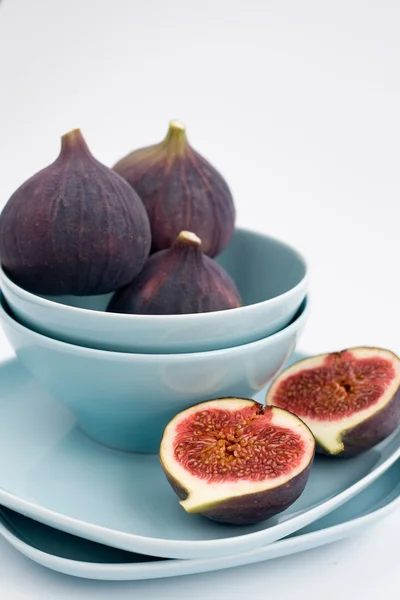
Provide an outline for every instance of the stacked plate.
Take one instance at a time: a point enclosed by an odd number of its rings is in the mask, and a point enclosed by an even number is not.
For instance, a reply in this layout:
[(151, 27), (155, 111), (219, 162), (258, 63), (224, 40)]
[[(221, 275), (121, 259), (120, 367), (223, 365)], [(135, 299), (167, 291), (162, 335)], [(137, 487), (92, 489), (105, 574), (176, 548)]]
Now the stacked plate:
[(229, 248), (217, 259), (233, 277), (244, 300), (244, 308), (200, 315), (152, 316), (119, 315), (103, 312), (109, 298), (47, 298), (28, 293), (1, 272), (2, 304), (0, 310), (4, 330), (18, 356), (0, 367), (0, 533), (21, 552), (45, 566), (73, 575), (103, 579), (135, 579), (172, 576), (221, 569), (293, 553), (347, 536), (389, 513), (399, 504), (400, 434), (396, 433), (369, 451), (348, 460), (316, 457), (305, 489), (299, 499), (281, 514), (259, 524), (242, 526), (224, 525), (183, 512), (161, 469), (157, 453), (163, 428), (177, 412), (208, 398), (236, 395), (264, 401), (269, 382), (281, 369), (304, 356), (294, 350), (308, 314), (306, 264), (296, 251), (272, 238), (238, 229)]

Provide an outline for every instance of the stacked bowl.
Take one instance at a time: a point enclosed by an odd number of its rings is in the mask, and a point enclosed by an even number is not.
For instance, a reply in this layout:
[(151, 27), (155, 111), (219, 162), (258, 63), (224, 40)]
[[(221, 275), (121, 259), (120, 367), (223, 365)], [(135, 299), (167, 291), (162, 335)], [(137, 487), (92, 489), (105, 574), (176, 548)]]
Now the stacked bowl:
[(4, 270), (0, 270), (0, 283), (2, 295), (0, 311), (4, 330), (19, 359), (52, 396), (72, 411), (78, 424), (85, 433), (98, 442), (117, 449), (145, 453), (157, 453), (164, 428), (177, 413), (201, 401), (228, 396), (251, 397), (271, 380), (282, 367), (294, 349), (307, 319), (307, 264), (295, 249), (271, 237), (237, 227), (229, 244), (216, 260), (234, 280), (243, 301), (242, 307), (219, 311), (190, 314), (165, 315), (123, 314), (105, 311), (113, 294), (90, 296), (46, 296), (33, 293), (16, 284)]

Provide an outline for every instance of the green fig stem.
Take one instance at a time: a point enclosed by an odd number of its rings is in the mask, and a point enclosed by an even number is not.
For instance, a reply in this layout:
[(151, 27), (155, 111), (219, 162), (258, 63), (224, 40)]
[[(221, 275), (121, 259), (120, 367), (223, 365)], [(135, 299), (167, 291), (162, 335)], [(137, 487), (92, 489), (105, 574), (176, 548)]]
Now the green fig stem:
[(176, 243), (181, 246), (192, 246), (198, 248), (202, 247), (201, 246), (201, 240), (197, 235), (192, 232), (185, 230), (181, 231), (176, 239)]
[(169, 128), (166, 137), (162, 143), (163, 147), (168, 148), (168, 152), (172, 153), (175, 155), (180, 155), (185, 154), (189, 146), (186, 134), (186, 130), (184, 125), (178, 121), (172, 120), (169, 124)]
[(82, 134), (80, 129), (76, 128), (63, 135), (61, 138), (61, 154), (64, 155), (71, 153), (71, 152), (82, 151), (86, 152), (90, 154), (89, 149)]

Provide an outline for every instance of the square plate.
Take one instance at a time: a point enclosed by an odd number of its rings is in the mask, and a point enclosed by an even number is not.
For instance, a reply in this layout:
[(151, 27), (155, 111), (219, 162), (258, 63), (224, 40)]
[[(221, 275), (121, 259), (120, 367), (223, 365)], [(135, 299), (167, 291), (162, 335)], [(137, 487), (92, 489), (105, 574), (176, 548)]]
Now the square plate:
[[(0, 503), (45, 524), (66, 532), (121, 549), (158, 557), (196, 559), (223, 556), (252, 550), (287, 536), (329, 513), (368, 486), (392, 465), (400, 455), (400, 435), (399, 431), (373, 449), (357, 457), (348, 460), (320, 457), (316, 458), (305, 490), (298, 500), (284, 512), (269, 520), (252, 526), (220, 525), (197, 515), (186, 514), (180, 506), (162, 471), (157, 456), (132, 454), (112, 450), (91, 441), (77, 427), (71, 414), (48, 395), (16, 359), (0, 364)], [(264, 390), (254, 397), (262, 403), (266, 395)], [(293, 354), (290, 363), (305, 356)]]

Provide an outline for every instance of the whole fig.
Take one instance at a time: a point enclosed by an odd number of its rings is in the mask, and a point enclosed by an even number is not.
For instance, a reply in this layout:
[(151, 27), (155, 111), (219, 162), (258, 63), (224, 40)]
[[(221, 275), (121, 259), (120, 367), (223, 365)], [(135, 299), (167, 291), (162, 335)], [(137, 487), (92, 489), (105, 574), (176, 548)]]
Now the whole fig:
[(234, 231), (235, 219), (235, 208), (231, 193), (226, 182), (219, 172), (204, 158), (193, 149), (188, 142), (184, 126), (176, 121), (171, 121), (166, 138), (161, 143), (134, 151), (115, 164), (114, 170), (127, 180), (140, 196), (149, 216), (152, 234), (152, 253), (171, 246), (181, 230), (192, 231), (201, 238), (203, 252), (212, 258), (218, 255), (228, 244)]
[(119, 175), (96, 160), (90, 152), (79, 128), (62, 136), (61, 151), (55, 162), (34, 175), (15, 191), (5, 206), (0, 217), (0, 258), (3, 268), (18, 285), (34, 293), (53, 295), (67, 294), (76, 295), (91, 295), (112, 292), (131, 281), (141, 270), (149, 254), (151, 243), (150, 224), (144, 207), (138, 195)]
[(225, 270), (210, 258), (204, 255), (201, 250), (201, 241), (193, 232), (182, 231), (172, 246), (168, 249), (160, 251), (151, 256), (140, 274), (127, 286), (116, 292), (109, 305), (108, 311), (132, 314), (185, 314), (217, 311), (240, 307), (242, 303), (239, 293), (234, 282)]

